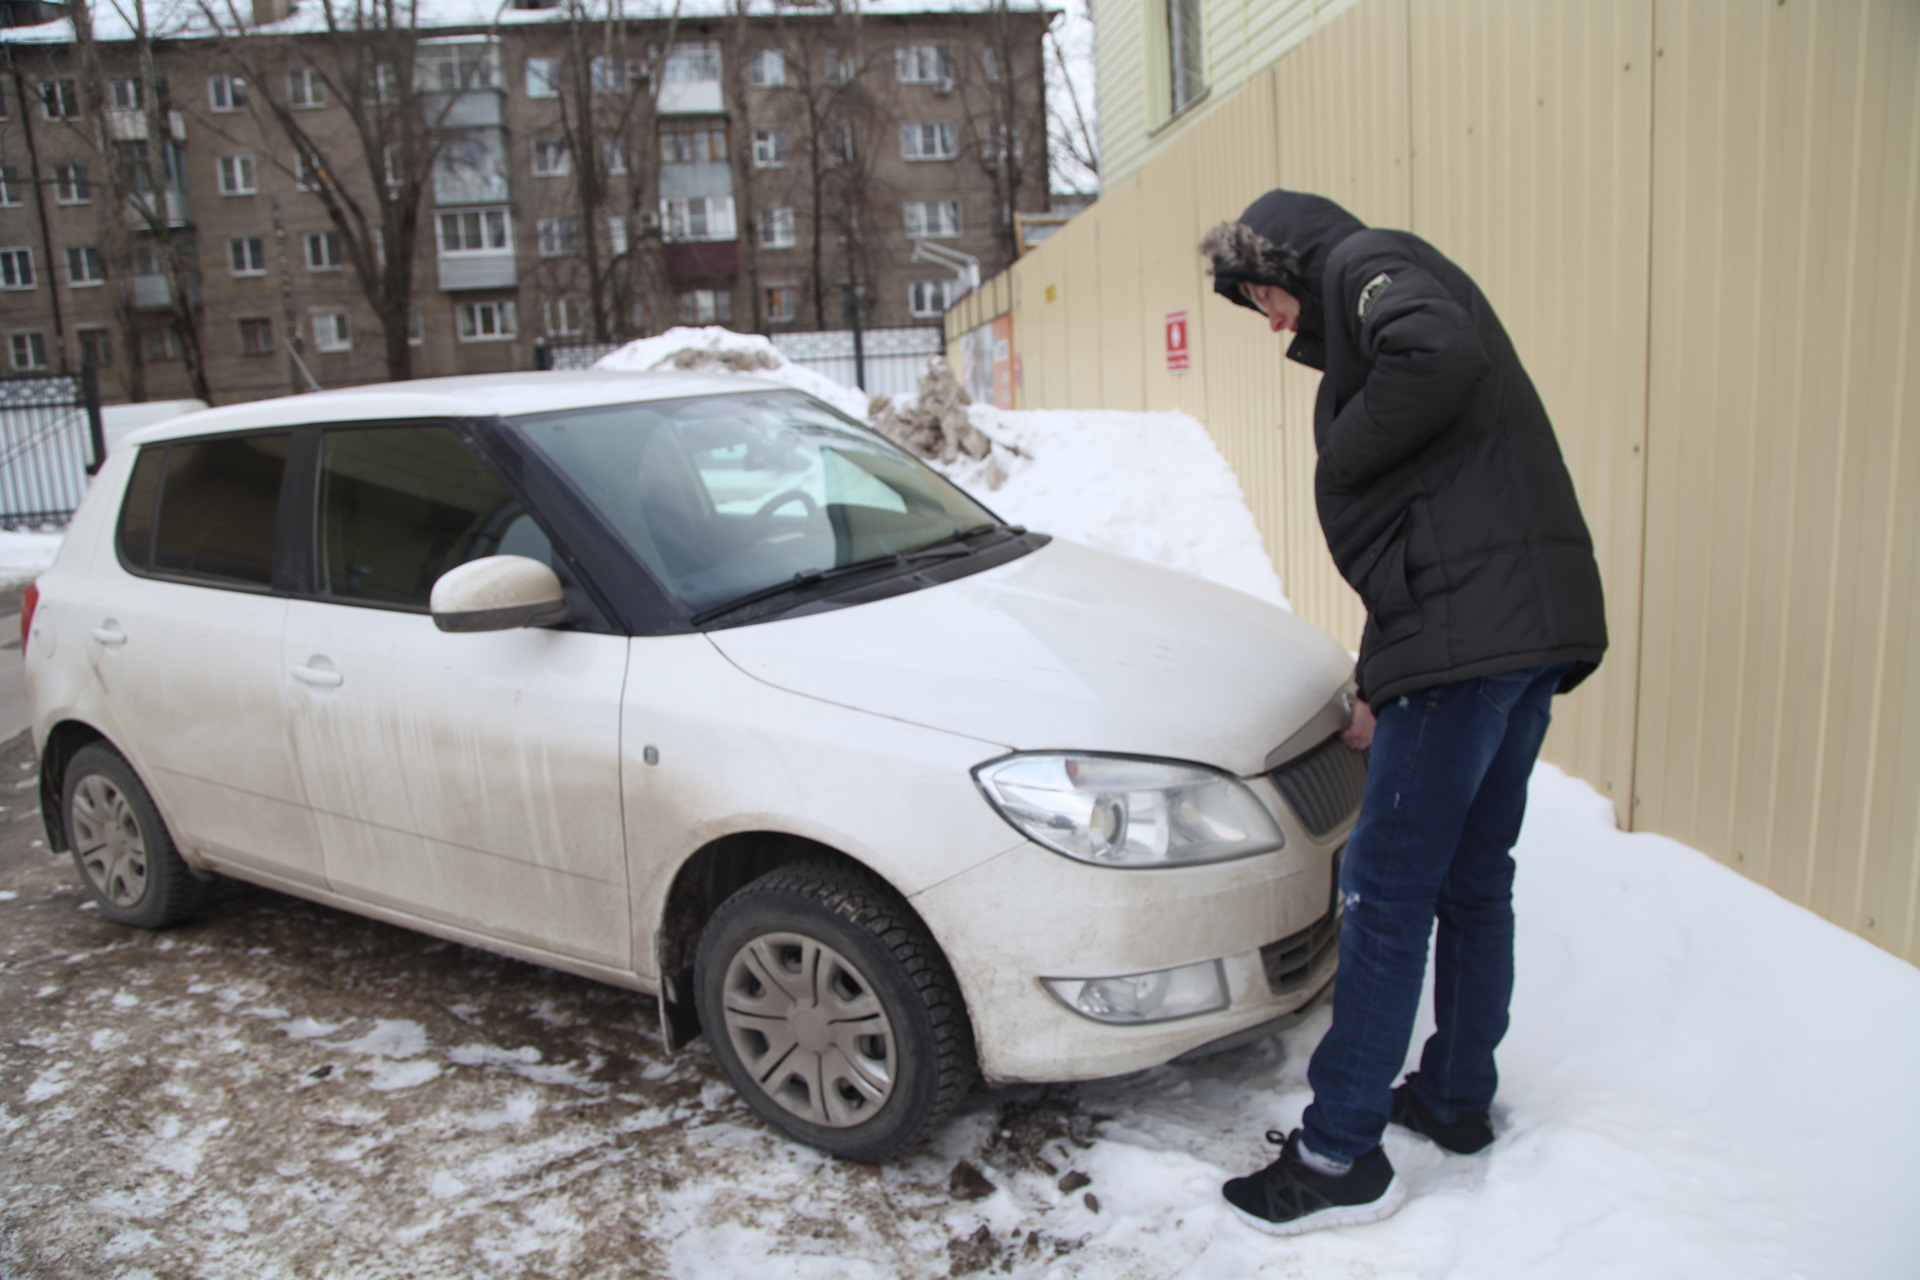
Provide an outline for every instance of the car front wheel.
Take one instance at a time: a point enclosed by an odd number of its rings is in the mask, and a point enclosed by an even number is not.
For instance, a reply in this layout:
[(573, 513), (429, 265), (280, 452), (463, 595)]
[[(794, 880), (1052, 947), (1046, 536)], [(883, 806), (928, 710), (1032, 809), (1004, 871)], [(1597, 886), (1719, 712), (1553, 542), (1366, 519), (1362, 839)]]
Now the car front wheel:
[(966, 1015), (950, 968), (924, 927), (892, 890), (857, 870), (829, 863), (800, 863), (774, 870), (723, 902), (703, 933), (696, 961), (697, 1002), (704, 1032), (726, 1076), (763, 1121), (834, 1156), (877, 1161), (920, 1137), (951, 1110), (971, 1085), (975, 1057)]
[(163, 929), (189, 917), (199, 906), (206, 888), (179, 856), (154, 803), (126, 759), (98, 741), (76, 752), (66, 770), (63, 791), (63, 815), (69, 843), (81, 878), (103, 914), (116, 922), (149, 929)]

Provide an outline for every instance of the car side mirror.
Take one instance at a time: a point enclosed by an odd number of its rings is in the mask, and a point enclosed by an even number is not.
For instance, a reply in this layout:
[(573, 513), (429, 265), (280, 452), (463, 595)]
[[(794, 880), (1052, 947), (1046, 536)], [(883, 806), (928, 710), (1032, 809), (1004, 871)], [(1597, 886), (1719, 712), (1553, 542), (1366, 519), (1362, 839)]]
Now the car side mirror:
[(443, 632), (479, 632), (511, 629), (532, 625), (549, 625), (567, 620), (562, 585), (550, 566), (525, 556), (497, 555), (470, 561), (446, 572), (433, 585), (429, 605), (436, 626)]

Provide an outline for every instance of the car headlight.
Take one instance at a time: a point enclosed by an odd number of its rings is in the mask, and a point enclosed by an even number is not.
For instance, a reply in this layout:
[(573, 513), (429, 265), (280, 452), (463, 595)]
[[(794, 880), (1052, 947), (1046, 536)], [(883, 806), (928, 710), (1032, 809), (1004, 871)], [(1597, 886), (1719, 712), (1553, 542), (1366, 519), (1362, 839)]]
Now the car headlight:
[(1118, 757), (1061, 753), (1034, 753), (1012, 756), (978, 766), (973, 773), (985, 796), (1003, 817), (1030, 839), (1066, 856), (1097, 865), (1132, 868), (1183, 866), (1223, 861), (1272, 851), (1283, 847), (1285, 838), (1269, 812), (1236, 777), (1198, 765)]

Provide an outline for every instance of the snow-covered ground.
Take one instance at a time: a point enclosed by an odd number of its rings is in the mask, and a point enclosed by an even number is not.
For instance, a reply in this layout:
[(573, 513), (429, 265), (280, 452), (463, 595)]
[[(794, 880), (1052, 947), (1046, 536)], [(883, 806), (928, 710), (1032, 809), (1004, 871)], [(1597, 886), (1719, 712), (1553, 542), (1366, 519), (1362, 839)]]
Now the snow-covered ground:
[[(18, 1034), (0, 1013), (0, 1064), (39, 1063), (0, 1100), (0, 1237), (61, 1212), (97, 1236), (70, 1260), (89, 1274), (625, 1275), (853, 1279), (986, 1273), (1033, 1277), (1642, 1277), (1914, 1280), (1920, 1273), (1920, 1106), (1920, 972), (1670, 839), (1615, 830), (1611, 806), (1584, 784), (1542, 765), (1518, 849), (1518, 982), (1490, 1151), (1460, 1159), (1395, 1129), (1385, 1141), (1414, 1198), (1390, 1221), (1282, 1241), (1252, 1232), (1224, 1210), (1218, 1184), (1269, 1159), (1263, 1130), (1292, 1128), (1309, 1099), (1304, 1070), (1326, 1014), (1281, 1038), (1204, 1061), (1095, 1083), (977, 1093), (930, 1143), (884, 1169), (837, 1163), (772, 1136), (730, 1095), (699, 1048), (669, 1060), (652, 1038), (613, 1024), (616, 993), (555, 975), (531, 1018), (486, 1007), (523, 968), (424, 941), (407, 953), (378, 925), (354, 933), (317, 908), (263, 906), (183, 942), (89, 939), (21, 974), (26, 994), (65, 1005)], [(977, 412), (976, 424), (1004, 446), (1002, 486), (978, 496), (1009, 519), (1199, 573), (1273, 600), (1281, 595), (1234, 480), (1196, 422), (1178, 415)], [(139, 1067), (190, 1058), (197, 1064), (144, 1091), (141, 1126), (113, 1158), (110, 1192), (69, 1198), (36, 1185), (78, 1119), (120, 1105), (112, 1067), (137, 1051)], [(330, 978), (300, 953), (306, 931), (356, 958)], [(0, 910), (61, 901), (8, 882)], [(224, 953), (255, 976), (237, 984), (202, 973)], [(165, 1048), (139, 1038), (142, 1018), (165, 1031)], [(306, 1219), (322, 1244), (276, 1224)], [(984, 478), (984, 463), (951, 468), (962, 481)], [(425, 1003), (395, 1007), (413, 989), (432, 991)]]

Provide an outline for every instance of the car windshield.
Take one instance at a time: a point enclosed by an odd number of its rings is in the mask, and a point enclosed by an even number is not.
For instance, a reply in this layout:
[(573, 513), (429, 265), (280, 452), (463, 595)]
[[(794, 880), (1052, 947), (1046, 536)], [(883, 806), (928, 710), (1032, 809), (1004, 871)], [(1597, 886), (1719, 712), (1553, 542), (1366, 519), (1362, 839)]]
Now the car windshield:
[(993, 515), (932, 470), (876, 434), (799, 392), (771, 391), (571, 410), (511, 419), (511, 426), (560, 470), (633, 551), (695, 615), (811, 574), (910, 552), (995, 521)]

